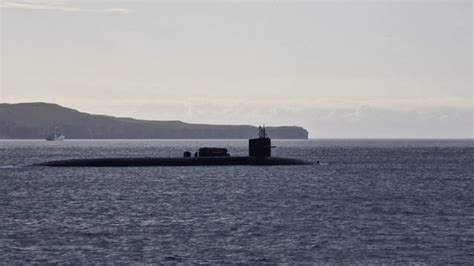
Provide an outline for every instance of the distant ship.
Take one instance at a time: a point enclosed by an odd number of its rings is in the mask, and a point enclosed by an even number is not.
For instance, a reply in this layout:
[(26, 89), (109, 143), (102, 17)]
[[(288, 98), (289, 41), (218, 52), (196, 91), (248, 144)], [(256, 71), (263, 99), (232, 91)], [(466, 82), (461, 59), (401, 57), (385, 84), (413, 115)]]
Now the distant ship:
[(46, 137), (46, 141), (63, 141), (65, 139), (65, 135), (64, 134), (59, 132), (58, 127), (56, 127), (54, 132), (50, 134)]

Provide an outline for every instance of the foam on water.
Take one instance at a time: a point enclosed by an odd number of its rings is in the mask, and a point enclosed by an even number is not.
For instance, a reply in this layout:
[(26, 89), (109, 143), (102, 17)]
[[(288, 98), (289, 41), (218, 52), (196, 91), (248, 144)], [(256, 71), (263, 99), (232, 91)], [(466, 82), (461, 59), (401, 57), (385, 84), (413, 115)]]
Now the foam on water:
[(17, 169), (22, 168), (27, 166), (15, 165), (0, 165), (0, 169)]

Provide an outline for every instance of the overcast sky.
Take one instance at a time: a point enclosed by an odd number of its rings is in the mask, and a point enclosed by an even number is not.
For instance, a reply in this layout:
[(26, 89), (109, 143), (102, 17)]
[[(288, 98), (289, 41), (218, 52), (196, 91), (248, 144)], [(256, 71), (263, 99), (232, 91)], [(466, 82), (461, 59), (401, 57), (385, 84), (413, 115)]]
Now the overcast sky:
[(352, 137), (413, 138), (474, 138), (473, 127), (473, 5), (471, 1), (303, 1), (246, 1), (194, 2), (124, 1), (1, 0), (1, 79), (0, 102), (53, 102), (87, 112), (157, 120), (181, 120), (194, 123), (235, 124), (300, 125), (308, 129), (312, 138)]

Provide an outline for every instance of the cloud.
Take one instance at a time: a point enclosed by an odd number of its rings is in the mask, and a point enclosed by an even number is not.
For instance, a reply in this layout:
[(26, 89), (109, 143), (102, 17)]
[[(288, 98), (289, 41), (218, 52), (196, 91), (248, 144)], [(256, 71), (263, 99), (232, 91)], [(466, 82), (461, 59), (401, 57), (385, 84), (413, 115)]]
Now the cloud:
[(0, 8), (11, 9), (18, 9), (41, 10), (66, 11), (67, 12), (85, 12), (108, 13), (129, 13), (134, 12), (134, 10), (125, 8), (114, 7), (100, 8), (86, 8), (69, 5), (67, 2), (63, 1), (50, 0), (48, 1), (20, 0), (15, 1), (5, 1), (0, 3)]
[(470, 99), (457, 98), (409, 99), (378, 99), (364, 100), (335, 98), (331, 99), (280, 101), (256, 101), (223, 99), (210, 101), (206, 99), (146, 100), (113, 100), (106, 102), (83, 99), (79, 99), (75, 102), (57, 100), (56, 102), (87, 112), (154, 120), (181, 120), (186, 122), (220, 124), (240, 124), (295, 125), (302, 126), (308, 129), (312, 138), (473, 138), (473, 108)]
[(134, 10), (122, 8), (106, 8), (101, 10), (98, 12), (113, 13), (127, 13), (134, 12)]
[(20, 1), (22, 2), (5, 2), (1, 3), (0, 8), (21, 9), (42, 10), (48, 10), (67, 11), (81, 11), (81, 9), (80, 8), (67, 6), (59, 5), (39, 4), (28, 2)]

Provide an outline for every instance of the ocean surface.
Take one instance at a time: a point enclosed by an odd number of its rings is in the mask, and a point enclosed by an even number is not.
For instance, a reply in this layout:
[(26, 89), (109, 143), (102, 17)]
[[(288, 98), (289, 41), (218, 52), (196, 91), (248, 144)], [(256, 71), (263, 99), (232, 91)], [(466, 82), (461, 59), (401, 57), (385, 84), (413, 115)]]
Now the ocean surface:
[(45, 142), (47, 141), (0, 141), (0, 262), (5, 263), (153, 263), (401, 263), (472, 264), (474, 260), (474, 140), (327, 140), (273, 141), (275, 156), (293, 157), (322, 163), (318, 165), (265, 167), (251, 166), (105, 168), (60, 168), (34, 167), (29, 165), (48, 160), (72, 158), (141, 156), (181, 156), (184, 150), (196, 151), (200, 146), (225, 146), (234, 155), (246, 155), (247, 141), (202, 140), (198, 141), (178, 140), (135, 141), (125, 140)]

